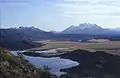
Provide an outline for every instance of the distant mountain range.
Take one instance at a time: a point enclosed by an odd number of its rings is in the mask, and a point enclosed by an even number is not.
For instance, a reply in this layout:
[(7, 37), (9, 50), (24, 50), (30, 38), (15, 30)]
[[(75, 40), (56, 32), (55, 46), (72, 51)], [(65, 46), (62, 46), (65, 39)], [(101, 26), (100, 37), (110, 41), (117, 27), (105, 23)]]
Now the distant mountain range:
[[(0, 47), (6, 48), (12, 50), (21, 50), (30, 48), (35, 47), (39, 47), (44, 44), (38, 44), (32, 41), (45, 40), (67, 40), (78, 41), (80, 40), (85, 41), (91, 39), (107, 39), (111, 40), (116, 41), (120, 40), (120, 33), (116, 33), (119, 31), (114, 30), (114, 35), (113, 32), (112, 33), (112, 34), (110, 34), (111, 32), (110, 31), (113, 31), (113, 30), (105, 29), (102, 28), (94, 24), (82, 24), (77, 27), (78, 26), (72, 26), (68, 28), (62, 32), (58, 32), (60, 33), (53, 31), (47, 32), (34, 27), (26, 27), (12, 28), (4, 29), (0, 29)], [(108, 31), (109, 33), (108, 35)]]
[(78, 25), (80, 26), (71, 26), (65, 30), (61, 32), (52, 31), (48, 32), (44, 31), (34, 27), (26, 27), (12, 28), (4, 29), (0, 29), (0, 40), (1, 42), (5, 41), (3, 42), (8, 41), (29, 41), (44, 40), (52, 39), (55, 40), (79, 40), (84, 39), (99, 38), (105, 38), (113, 40), (120, 40), (118, 37), (119, 35), (120, 37), (120, 31), (117, 30), (105, 29), (95, 24), (91, 24), (85, 23), (83, 24)]
[(61, 33), (66, 34), (116, 34), (120, 33), (120, 32), (114, 30), (108, 29), (103, 28), (99, 26), (96, 24), (85, 23), (83, 24), (79, 24), (81, 25), (75, 26), (73, 25), (66, 29), (61, 32)]
[(33, 40), (40, 39), (44, 39), (45, 36), (48, 37), (52, 34), (54, 33), (50, 32), (47, 32), (34, 27), (21, 27), (17, 28), (12, 28), (4, 29), (0, 29), (1, 34), (0, 35), (1, 39), (3, 40), (7, 39), (12, 40)]

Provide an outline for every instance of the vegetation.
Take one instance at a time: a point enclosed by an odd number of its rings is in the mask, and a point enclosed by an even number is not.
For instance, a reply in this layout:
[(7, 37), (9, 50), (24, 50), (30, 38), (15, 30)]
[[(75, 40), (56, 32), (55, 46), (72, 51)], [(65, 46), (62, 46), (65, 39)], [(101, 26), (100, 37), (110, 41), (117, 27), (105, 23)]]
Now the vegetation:
[(53, 75), (48, 72), (47, 73), (47, 69), (46, 71), (41, 69), (38, 69), (32, 65), (26, 60), (24, 60), (24, 59), (13, 55), (8, 51), (2, 48), (0, 48), (0, 71), (1, 69), (0, 74), (0, 78), (55, 78), (57, 77)]
[(51, 69), (47, 66), (45, 64), (43, 67), (43, 70), (48, 71)]
[[(35, 48), (38, 50), (45, 49), (58, 48), (67, 48), (68, 51), (72, 51), (78, 49), (82, 49), (87, 50), (92, 52), (97, 51), (102, 51), (112, 54), (116, 55), (120, 55), (120, 46), (119, 48), (120, 44), (120, 41), (113, 41), (99, 42), (98, 43), (94, 42), (88, 43), (89, 42), (80, 43), (82, 42), (68, 41), (40, 41), (40, 43), (45, 44), (45, 45), (39, 48)], [(64, 51), (63, 49), (61, 50)]]
[(80, 50), (76, 50), (72, 52), (71, 52), (61, 55), (61, 58), (65, 58), (69, 59), (74, 60), (80, 63), (80, 65), (75, 67), (70, 68), (61, 70), (62, 71), (67, 72), (67, 74), (66, 75), (62, 75), (61, 78), (85, 78), (89, 77), (96, 78), (120, 78), (120, 56), (116, 55), (109, 54), (102, 51), (92, 52), (94, 53), (84, 50), (82, 50), (78, 49)]

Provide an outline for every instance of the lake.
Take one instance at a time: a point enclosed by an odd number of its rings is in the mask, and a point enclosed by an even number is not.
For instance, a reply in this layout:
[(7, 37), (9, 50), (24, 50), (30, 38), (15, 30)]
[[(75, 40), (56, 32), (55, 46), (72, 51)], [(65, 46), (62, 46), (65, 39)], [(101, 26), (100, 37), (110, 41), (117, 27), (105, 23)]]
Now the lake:
[[(76, 66), (80, 65), (79, 64), (78, 62), (70, 60), (71, 59), (66, 59), (58, 57), (49, 57), (51, 58), (43, 57), (38, 57), (28, 56), (24, 55), (24, 58), (30, 62), (30, 63), (34, 65), (38, 68), (42, 68), (43, 66), (47, 66), (51, 69), (48, 71), (58, 76), (63, 75), (61, 74), (66, 74), (66, 72), (61, 72), (60, 69), (64, 69), (69, 68)], [(50, 50), (39, 51), (35, 51), (35, 52), (42, 53), (53, 53), (58, 52), (54, 49), (50, 49)], [(11, 52), (11, 53), (17, 56), (17, 53), (18, 51), (12, 51)], [(20, 51), (18, 52), (26, 52), (24, 51)]]

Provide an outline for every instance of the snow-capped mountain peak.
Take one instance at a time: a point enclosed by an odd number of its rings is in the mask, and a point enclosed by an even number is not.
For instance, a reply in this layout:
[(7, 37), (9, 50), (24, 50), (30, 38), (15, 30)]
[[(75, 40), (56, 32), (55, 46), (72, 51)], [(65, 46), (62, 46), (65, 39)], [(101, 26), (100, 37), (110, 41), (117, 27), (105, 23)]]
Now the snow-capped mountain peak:
[(84, 24), (80, 24), (79, 27), (81, 29), (92, 29), (96, 28), (99, 29), (103, 29), (101, 27), (95, 24), (85, 23)]
[(79, 26), (73, 26), (75, 25), (70, 26), (70, 27), (63, 31), (63, 33), (70, 33), (83, 34), (83, 33), (88, 34), (92, 34), (99, 33), (97, 34), (102, 33), (107, 31), (103, 28), (95, 24), (85, 23), (81, 24), (77, 25)]

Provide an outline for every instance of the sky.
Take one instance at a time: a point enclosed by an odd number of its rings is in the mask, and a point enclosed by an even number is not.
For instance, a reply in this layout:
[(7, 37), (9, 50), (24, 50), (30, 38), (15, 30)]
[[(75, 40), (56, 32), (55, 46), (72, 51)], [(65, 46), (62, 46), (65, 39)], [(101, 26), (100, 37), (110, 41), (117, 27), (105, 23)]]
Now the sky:
[(59, 31), (63, 30), (68, 27), (72, 25), (78, 25), (82, 23), (88, 23), (97, 24), (102, 27), (107, 28), (113, 28), (120, 27), (120, 0), (0, 0), (0, 19), (1, 27), (4, 28), (14, 27), (25, 26), (34, 26), (43, 30), (54, 30)]

